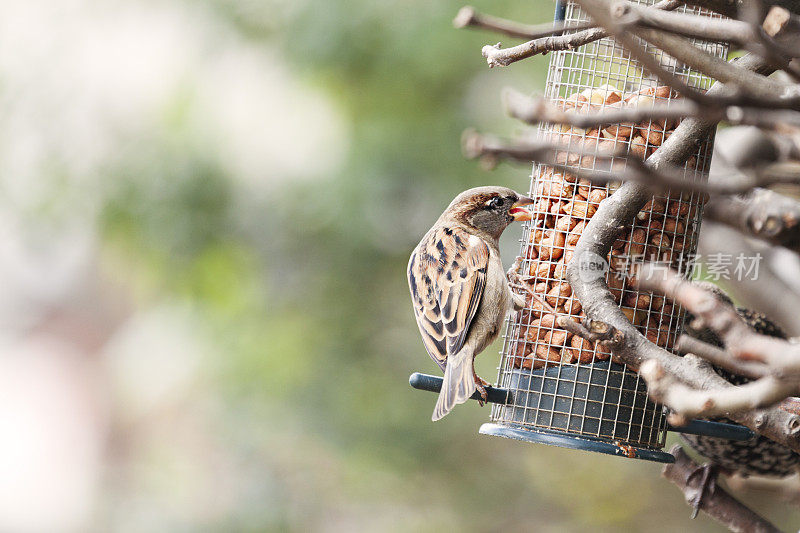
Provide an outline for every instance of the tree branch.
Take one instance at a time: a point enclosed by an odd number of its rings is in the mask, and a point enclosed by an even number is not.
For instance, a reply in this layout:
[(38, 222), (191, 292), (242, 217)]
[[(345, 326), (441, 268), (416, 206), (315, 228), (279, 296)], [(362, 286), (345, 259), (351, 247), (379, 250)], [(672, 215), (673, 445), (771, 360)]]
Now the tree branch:
[(756, 38), (753, 29), (750, 24), (738, 20), (713, 18), (705, 15), (650, 10), (626, 1), (616, 1), (610, 7), (611, 11), (621, 25), (625, 27), (641, 26), (665, 31), (688, 37), (711, 41), (745, 43)]
[(651, 360), (643, 363), (639, 371), (640, 375), (646, 380), (650, 396), (685, 418), (728, 416), (732, 414), (778, 403), (797, 391), (795, 386), (770, 375), (742, 385), (714, 390), (701, 390), (686, 386), (672, 375), (667, 373), (657, 361)]
[(454, 27), (459, 29), (468, 27), (492, 31), (513, 37), (531, 40), (562, 33), (593, 28), (597, 26), (592, 22), (588, 22), (576, 24), (567, 23), (562, 21), (538, 25), (528, 25), (505, 19), (479, 13), (472, 6), (465, 6), (460, 9), (453, 21)]
[(528, 124), (535, 125), (541, 122), (552, 124), (562, 124), (585, 129), (617, 124), (635, 124), (653, 122), (664, 120), (677, 122), (687, 117), (699, 118), (712, 122), (726, 122), (732, 125), (750, 125), (768, 129), (776, 129), (782, 125), (800, 127), (800, 112), (733, 105), (721, 98), (713, 105), (700, 105), (685, 99), (679, 99), (664, 103), (657, 103), (652, 106), (607, 108), (594, 112), (585, 113), (567, 112), (543, 97), (530, 97), (510, 88), (505, 88), (502, 94), (503, 103), (506, 111), (510, 116)]
[[(705, 222), (703, 233), (698, 244), (698, 250), (702, 257), (710, 258), (724, 254), (730, 257), (753, 258), (756, 269), (748, 276), (726, 276), (723, 282), (734, 297), (746, 303), (747, 307), (760, 312), (774, 321), (790, 336), (800, 335), (800, 316), (798, 312), (800, 305), (800, 295), (790, 286), (777, 276), (772, 267), (772, 263), (787, 259), (778, 257), (765, 247), (757, 249), (746, 240), (741, 233), (722, 224)], [(777, 265), (790, 272), (796, 269), (794, 264)]]
[(755, 189), (742, 199), (731, 199), (727, 201), (720, 199), (711, 199), (705, 209), (705, 214), (709, 219), (724, 223), (745, 233), (757, 237), (773, 244), (783, 246), (796, 252), (800, 252), (800, 202), (772, 191), (764, 189)]
[[(780, 532), (774, 525), (734, 498), (715, 483), (707, 495), (700, 495), (700, 509), (709, 516), (733, 531), (747, 533), (753, 532), (764, 533), (775, 533)], [(683, 493), (687, 501), (697, 500), (698, 492), (704, 490), (705, 486), (701, 481), (702, 477), (697, 475), (701, 467), (696, 463), (683, 451), (679, 445), (675, 445), (669, 451), (675, 458), (675, 463), (665, 465), (661, 475), (676, 485)]]
[[(510, 48), (502, 49), (499, 43), (495, 45), (487, 45), (483, 47), (482, 53), (490, 67), (501, 66), (507, 66), (518, 61), (537, 55), (544, 54), (552, 51), (571, 50), (583, 45), (590, 43), (608, 36), (608, 32), (602, 28), (593, 27), (588, 29), (556, 37), (548, 37), (531, 40), (527, 42)], [(654, 9), (673, 10), (683, 4), (677, 0), (662, 0), (647, 9)]]

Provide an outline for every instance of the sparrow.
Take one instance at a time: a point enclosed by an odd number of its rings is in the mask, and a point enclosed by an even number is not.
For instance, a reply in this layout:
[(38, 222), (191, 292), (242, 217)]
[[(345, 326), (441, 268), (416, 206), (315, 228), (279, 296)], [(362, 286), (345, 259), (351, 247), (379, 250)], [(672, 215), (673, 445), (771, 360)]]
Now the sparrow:
[(487, 382), (478, 377), (474, 369), (474, 358), (496, 339), (508, 310), (521, 310), (525, 303), (524, 297), (511, 291), (499, 252), (499, 237), (512, 221), (530, 220), (530, 212), (522, 207), (534, 201), (505, 187), (486, 186), (466, 190), (455, 198), (412, 252), (408, 266), (408, 279), (415, 317), (427, 352), (444, 372), (443, 384), (432, 417), (435, 422), (448, 414), (455, 405), (463, 403), (478, 389), (485, 402)]

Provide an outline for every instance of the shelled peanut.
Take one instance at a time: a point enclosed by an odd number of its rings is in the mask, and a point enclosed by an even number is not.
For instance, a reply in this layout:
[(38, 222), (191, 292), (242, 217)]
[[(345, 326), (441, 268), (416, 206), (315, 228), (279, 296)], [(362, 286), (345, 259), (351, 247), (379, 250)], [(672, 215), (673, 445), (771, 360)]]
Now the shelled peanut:
[[(543, 167), (533, 189), (532, 227), (523, 254), (529, 261), (530, 293), (525, 310), (519, 316), (519, 325), (511, 361), (515, 368), (535, 369), (554, 364), (586, 363), (608, 360), (612, 355), (607, 348), (559, 328), (556, 321), (557, 316), (566, 315), (580, 321), (585, 315), (566, 278), (566, 267), (572, 259), (574, 249), (587, 224), (615, 187), (594, 185), (589, 181), (561, 169)], [(632, 225), (620, 232), (607, 258), (609, 265), (607, 280), (610, 291), (630, 321), (651, 341), (663, 347), (672, 345), (678, 325), (671, 304), (662, 297), (638, 292), (629, 286), (628, 278), (632, 263), (645, 260), (663, 261), (675, 267), (694, 230), (693, 222), (700, 202), (697, 198), (658, 197), (651, 200), (636, 216)], [(671, 134), (677, 123), (662, 119), (645, 123), (614, 124), (587, 130), (564, 125), (556, 127), (551, 134), (562, 144), (576, 146), (575, 153), (563, 151), (555, 156), (558, 163), (592, 169), (601, 160), (590, 153), (595, 149), (606, 154), (624, 149), (644, 159), (650, 156)], [(611, 85), (575, 93), (558, 104), (567, 113), (596, 112), (600, 109), (651, 106), (658, 100), (666, 100), (671, 96), (669, 87), (653, 87), (626, 95)], [(697, 160), (689, 160), (686, 167), (694, 171)], [(612, 160), (611, 169), (616, 169), (621, 161)]]

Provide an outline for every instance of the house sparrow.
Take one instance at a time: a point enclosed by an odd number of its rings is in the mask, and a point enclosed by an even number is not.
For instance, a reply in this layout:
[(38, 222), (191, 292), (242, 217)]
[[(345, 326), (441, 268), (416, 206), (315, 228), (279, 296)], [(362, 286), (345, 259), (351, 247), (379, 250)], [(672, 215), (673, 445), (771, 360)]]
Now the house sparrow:
[(488, 186), (470, 189), (458, 195), (423, 238), (411, 255), (408, 267), (408, 279), (415, 315), (426, 349), (435, 362), (444, 370), (443, 384), (432, 417), (434, 422), (448, 414), (456, 404), (464, 403), (477, 389), (486, 401), (485, 381), (478, 377), (474, 369), (474, 357), (496, 339), (506, 314), (512, 306), (516, 311), (524, 307), (524, 298), (510, 291), (499, 253), (499, 238), (505, 228), (514, 220), (530, 220), (530, 213), (522, 207), (534, 201), (505, 187)]

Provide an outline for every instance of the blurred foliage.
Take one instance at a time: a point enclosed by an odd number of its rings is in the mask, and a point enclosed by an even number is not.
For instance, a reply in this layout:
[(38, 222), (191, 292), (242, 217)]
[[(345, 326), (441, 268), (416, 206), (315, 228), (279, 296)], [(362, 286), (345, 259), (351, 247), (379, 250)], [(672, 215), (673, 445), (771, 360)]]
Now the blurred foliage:
[[(331, 176), (242, 193), (193, 132), (191, 90), (175, 96), (160, 118), (162, 130), (124, 150), (109, 170), (116, 178), (104, 185), (103, 222), (106, 255), (128, 270), (114, 273), (132, 281), (133, 295), (142, 306), (167, 298), (183, 301), (202, 319), (202, 336), (215, 346), (207, 378), (221, 397), (215, 431), (242, 474), (233, 512), (209, 525), (224, 530), (324, 530), (429, 531), (445, 529), (522, 531), (715, 529), (706, 518), (688, 522), (689, 511), (677, 491), (659, 478), (657, 465), (477, 436), (477, 429), (487, 418), (487, 410), (466, 404), (435, 426), (429, 418), (436, 396), (410, 390), (406, 380), (411, 371), (438, 371), (423, 349), (409, 304), (404, 268), (411, 249), (455, 194), (467, 188), (491, 182), (528, 190), (528, 169), (503, 166), (489, 175), (461, 157), (459, 134), (469, 125), (506, 134), (518, 126), (500, 114), (498, 87), (507, 82), (527, 92), (543, 89), (547, 57), (489, 72), (478, 50), (497, 36), (452, 29), (451, 21), (461, 3), (412, 1), (260, 2), (253, 0), (206, 0), (203, 6), (254, 46), (277, 51), (303, 85), (324, 93), (347, 122), (348, 154)], [(476, 2), (477, 9), (532, 23), (551, 19), (551, 2)], [(498, 346), (479, 357), (479, 374), (494, 379)], [(504, 241), (506, 261), (515, 255), (516, 234)]]

